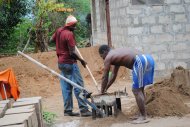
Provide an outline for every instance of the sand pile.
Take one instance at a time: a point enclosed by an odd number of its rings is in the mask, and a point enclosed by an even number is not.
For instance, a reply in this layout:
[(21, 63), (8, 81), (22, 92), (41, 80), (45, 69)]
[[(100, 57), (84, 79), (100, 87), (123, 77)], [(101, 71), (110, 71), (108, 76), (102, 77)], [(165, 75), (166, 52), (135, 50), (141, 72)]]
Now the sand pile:
[(190, 72), (181, 67), (177, 67), (173, 72), (171, 75), (170, 79), (166, 79), (155, 84), (147, 89), (146, 90), (146, 102), (147, 114), (151, 116), (175, 116), (173, 115), (181, 116), (190, 112), (189, 108), (184, 104), (183, 99), (185, 97), (190, 97)]

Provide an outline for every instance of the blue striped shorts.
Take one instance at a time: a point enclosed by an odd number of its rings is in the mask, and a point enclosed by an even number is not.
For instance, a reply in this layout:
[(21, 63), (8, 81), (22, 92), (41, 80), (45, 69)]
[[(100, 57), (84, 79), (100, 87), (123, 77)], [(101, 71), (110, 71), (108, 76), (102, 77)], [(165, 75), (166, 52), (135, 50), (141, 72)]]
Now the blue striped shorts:
[(136, 55), (135, 60), (133, 67), (132, 76), (133, 74), (133, 88), (136, 88), (134, 89), (145, 87), (147, 85), (149, 85), (153, 83), (154, 73), (154, 61), (152, 57), (153, 56), (147, 55)]

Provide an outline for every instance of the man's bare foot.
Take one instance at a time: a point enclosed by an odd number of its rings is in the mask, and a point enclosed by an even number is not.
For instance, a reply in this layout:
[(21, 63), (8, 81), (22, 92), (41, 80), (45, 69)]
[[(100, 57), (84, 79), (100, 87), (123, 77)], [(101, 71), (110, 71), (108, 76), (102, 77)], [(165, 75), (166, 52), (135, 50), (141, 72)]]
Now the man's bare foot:
[(134, 124), (139, 124), (148, 123), (150, 121), (146, 119), (146, 117), (141, 116), (137, 119), (132, 121), (131, 123)]

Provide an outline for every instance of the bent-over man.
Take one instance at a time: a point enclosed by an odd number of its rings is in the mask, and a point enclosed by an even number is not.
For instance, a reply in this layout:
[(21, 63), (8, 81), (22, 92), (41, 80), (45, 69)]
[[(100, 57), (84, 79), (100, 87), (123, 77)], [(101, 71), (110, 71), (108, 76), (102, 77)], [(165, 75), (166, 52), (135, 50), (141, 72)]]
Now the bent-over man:
[[(136, 118), (133, 122), (134, 123), (143, 123), (148, 122), (146, 119), (145, 101), (145, 97), (144, 90), (145, 86), (153, 83), (154, 69), (154, 61), (150, 54), (144, 54), (139, 51), (135, 49), (128, 48), (124, 48), (110, 49), (108, 45), (101, 45), (99, 48), (99, 52), (100, 56), (104, 59), (104, 71), (102, 79), (101, 88), (101, 94), (105, 93), (115, 80), (117, 76), (120, 66), (123, 66), (127, 68), (132, 70), (133, 81), (132, 90), (136, 100), (138, 108), (140, 112), (140, 116)], [(109, 73), (111, 66), (112, 65), (113, 65), (112, 74), (110, 78), (109, 80)]]

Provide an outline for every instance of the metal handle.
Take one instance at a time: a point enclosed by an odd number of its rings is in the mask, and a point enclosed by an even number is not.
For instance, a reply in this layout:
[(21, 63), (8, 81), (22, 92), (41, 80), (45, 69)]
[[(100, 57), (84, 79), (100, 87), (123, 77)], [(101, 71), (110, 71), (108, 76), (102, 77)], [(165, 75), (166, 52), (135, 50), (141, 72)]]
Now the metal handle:
[[(98, 85), (96, 81), (89, 68), (87, 64), (86, 67), (91, 77), (92, 78), (95, 85), (99, 93), (100, 93), (100, 88), (99, 90)], [(81, 54), (77, 47), (75, 46), (76, 49), (79, 55), (82, 59), (84, 59)]]

